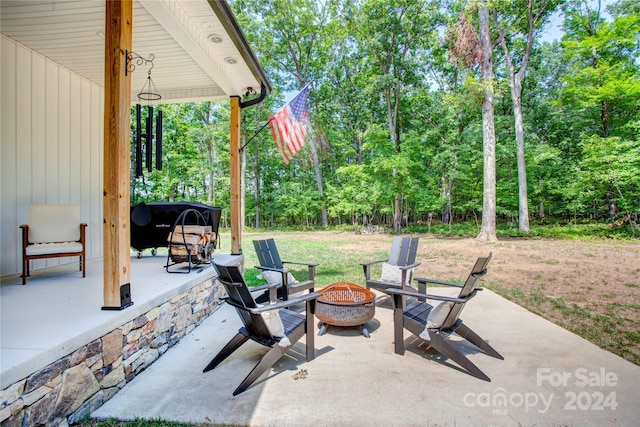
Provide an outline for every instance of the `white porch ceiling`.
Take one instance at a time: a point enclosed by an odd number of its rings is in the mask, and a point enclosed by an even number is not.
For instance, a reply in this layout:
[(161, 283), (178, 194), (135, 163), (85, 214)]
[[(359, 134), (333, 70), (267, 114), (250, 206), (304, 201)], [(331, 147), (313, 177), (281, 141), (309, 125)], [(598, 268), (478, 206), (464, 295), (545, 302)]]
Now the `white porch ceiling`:
[[(134, 0), (132, 50), (144, 58), (155, 55), (151, 77), (162, 97), (161, 103), (225, 99), (233, 95), (243, 96), (249, 87), (259, 92), (261, 87), (263, 73), (246, 44), (244, 36), (227, 32), (213, 8), (218, 0)], [(0, 29), (1, 33), (97, 84), (104, 87), (104, 44), (105, 10), (105, 0), (0, 0)], [(132, 102), (138, 102), (137, 94), (141, 91), (148, 77), (148, 66), (138, 65), (132, 75)]]

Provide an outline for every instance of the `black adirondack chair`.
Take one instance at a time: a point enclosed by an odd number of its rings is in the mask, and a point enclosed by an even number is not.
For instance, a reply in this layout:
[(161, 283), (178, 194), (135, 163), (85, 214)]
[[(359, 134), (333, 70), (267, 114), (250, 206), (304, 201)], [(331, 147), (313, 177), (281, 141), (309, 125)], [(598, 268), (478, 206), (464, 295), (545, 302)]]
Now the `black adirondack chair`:
[[(491, 258), (490, 256), (478, 258), (469, 276), (464, 284), (460, 284), (422, 278), (415, 278), (426, 288), (426, 283), (457, 287), (460, 291), (457, 297), (430, 295), (425, 292), (417, 292), (394, 288), (390, 288), (385, 291), (393, 296), (394, 304), (394, 333), (395, 353), (403, 355), (405, 350), (403, 330), (406, 329), (415, 335), (426, 340), (430, 346), (445, 356), (453, 360), (473, 376), (486, 381), (491, 381), (489, 377), (446, 339), (454, 333), (468, 341), (490, 356), (503, 360), (502, 356), (484, 340), (458, 318), (465, 305), (481, 288), (475, 288), (477, 280), (487, 272), (486, 268)], [(423, 300), (441, 300), (443, 305), (432, 306)], [(423, 337), (427, 327), (429, 339)]]
[[(307, 290), (314, 292), (315, 275), (315, 271), (318, 264), (302, 262), (285, 261), (281, 260), (277, 247), (273, 238), (261, 240), (254, 240), (253, 242), (260, 265), (255, 267), (263, 272), (263, 276), (268, 276), (268, 272), (275, 272), (277, 279), (275, 283), (283, 285), (278, 288), (278, 296), (280, 299), (287, 300), (291, 294)], [(302, 265), (307, 266), (308, 271), (306, 280), (298, 281), (285, 266), (285, 264)], [(261, 303), (268, 297), (264, 296), (257, 299)]]
[[(289, 303), (282, 301), (262, 306), (256, 303), (240, 271), (238, 266), (223, 266), (213, 263), (218, 273), (218, 279), (224, 286), (228, 295), (224, 301), (233, 306), (242, 320), (243, 325), (238, 332), (220, 351), (202, 371), (205, 372), (214, 369), (244, 343), (251, 340), (270, 348), (233, 393), (234, 396), (244, 391), (250, 386), (277, 361), (301, 338), (306, 334), (306, 360), (311, 361), (315, 358), (314, 339), (314, 317), (316, 300), (321, 294), (316, 292), (308, 293), (296, 298), (292, 298)], [(272, 334), (262, 314), (276, 309), (284, 326), (283, 337), (277, 337)], [(306, 303), (306, 312), (302, 314), (285, 308), (293, 303), (302, 303)]]
[[(405, 237), (397, 236), (393, 239), (388, 260), (379, 260), (362, 263), (365, 278), (366, 288), (369, 289), (373, 288), (382, 291), (391, 287), (400, 288), (407, 287), (405, 285), (411, 283), (414, 268), (420, 264), (416, 259), (417, 248), (419, 237)], [(399, 270), (397, 280), (387, 280), (383, 277), (376, 279), (372, 278), (372, 266), (378, 264), (382, 264), (385, 263)]]

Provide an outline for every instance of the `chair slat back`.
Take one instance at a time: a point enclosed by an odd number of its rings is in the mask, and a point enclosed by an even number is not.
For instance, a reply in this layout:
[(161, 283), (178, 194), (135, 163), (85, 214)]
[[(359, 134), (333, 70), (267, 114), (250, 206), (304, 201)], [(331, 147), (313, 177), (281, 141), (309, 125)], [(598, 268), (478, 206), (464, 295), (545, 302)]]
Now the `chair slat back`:
[(405, 266), (415, 262), (419, 237), (407, 237), (395, 236), (393, 239), (389, 257), (388, 264), (399, 266)]
[(29, 206), (29, 241), (32, 243), (53, 243), (77, 241), (80, 239), (80, 233), (81, 213), (79, 205), (48, 205), (34, 204)]
[[(459, 294), (457, 298), (465, 298), (472, 294), (475, 290), (475, 285), (478, 279), (487, 272), (486, 268), (492, 256), (492, 252), (486, 257), (479, 257), (477, 260)], [(454, 303), (441, 328), (440, 329), (446, 330), (454, 325), (458, 319), (466, 303)]]
[(273, 238), (262, 240), (254, 240), (253, 242), (259, 262), (260, 266), (273, 268), (280, 269), (284, 268), (283, 264), (279, 255), (275, 242)]
[(225, 266), (213, 263), (218, 273), (218, 279), (223, 285), (227, 292), (229, 301), (232, 302), (242, 320), (243, 324), (251, 336), (260, 337), (267, 339), (271, 339), (272, 337), (261, 314), (253, 314), (248, 309), (259, 307), (258, 306), (251, 293), (238, 266)]
[(478, 279), (486, 273), (486, 269), (489, 262), (492, 256), (492, 252), (486, 257), (480, 257), (478, 258), (458, 296), (460, 298), (465, 298), (475, 290), (475, 286)]

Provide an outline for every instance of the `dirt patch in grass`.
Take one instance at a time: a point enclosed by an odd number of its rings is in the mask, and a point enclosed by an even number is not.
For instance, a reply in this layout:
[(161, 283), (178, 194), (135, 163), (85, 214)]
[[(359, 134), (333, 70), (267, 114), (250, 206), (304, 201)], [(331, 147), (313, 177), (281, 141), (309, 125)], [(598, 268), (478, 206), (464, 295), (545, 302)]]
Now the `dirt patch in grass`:
[[(421, 262), (415, 276), (458, 281), (465, 279), (477, 257), (493, 253), (488, 274), (483, 278), (482, 285), (559, 325), (640, 366), (640, 242), (618, 241), (583, 241), (540, 239), (502, 239), (494, 243), (482, 243), (470, 238), (440, 238), (429, 235), (420, 235), (417, 260)], [(361, 262), (373, 260), (388, 252), (393, 236), (385, 234), (360, 234), (344, 232), (324, 231), (286, 234), (291, 237), (307, 242), (320, 241), (347, 253), (357, 255)], [(278, 233), (269, 233), (270, 237), (277, 237)], [(325, 262), (318, 269), (328, 268)]]

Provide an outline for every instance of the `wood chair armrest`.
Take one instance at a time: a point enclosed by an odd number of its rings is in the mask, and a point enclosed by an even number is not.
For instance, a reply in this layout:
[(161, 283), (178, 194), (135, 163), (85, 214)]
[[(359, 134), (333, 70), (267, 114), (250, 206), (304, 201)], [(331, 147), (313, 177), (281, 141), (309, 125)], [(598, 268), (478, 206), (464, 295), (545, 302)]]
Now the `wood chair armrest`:
[[(285, 291), (285, 295), (289, 294), (286, 290), (288, 289), (289, 275), (289, 270), (285, 268), (281, 269), (260, 266), (256, 266), (254, 267), (262, 271), (273, 271), (281, 274), (281, 283), (277, 285), (280, 286), (284, 286)], [(271, 295), (272, 290), (270, 290), (270, 299), (273, 299)]]
[(255, 266), (253, 267), (260, 270), (272, 271), (284, 274), (288, 273), (289, 271), (287, 268), (279, 269), (273, 267)]
[(404, 289), (398, 288), (389, 288), (384, 290), (384, 292), (392, 295), (396, 295), (430, 300), (445, 301), (461, 303), (465, 302), (474, 295), (477, 289), (465, 298), (460, 298), (447, 296), (435, 295), (419, 292), (413, 291), (409, 291)]
[(414, 262), (414, 263), (407, 265), (403, 266), (399, 266), (397, 267), (401, 270), (408, 270), (416, 267), (420, 265), (420, 262)]
[(421, 284), (425, 284), (429, 283), (455, 287), (460, 288), (464, 287), (462, 286), (464, 285), (452, 282), (442, 281), (433, 279), (423, 278), (414, 278), (414, 280)]
[(284, 286), (280, 283), (270, 283), (272, 284), (267, 283), (267, 284), (251, 287), (247, 287), (251, 293), (256, 292), (266, 291), (265, 294), (269, 293), (268, 294), (269, 302), (272, 303), (278, 301), (278, 289)]
[[(283, 308), (287, 308), (294, 304), (305, 302), (310, 300), (314, 300), (321, 296), (322, 294), (318, 292), (312, 292), (293, 298), (291, 298), (285, 301), (281, 301), (260, 307), (247, 309), (247, 308), (240, 306), (238, 307), (249, 311), (254, 314), (258, 314), (264, 312)], [(226, 301), (232, 305), (237, 306), (237, 305), (230, 301)]]
[(282, 261), (283, 264), (285, 264), (306, 265), (308, 268), (307, 276), (308, 274), (308, 280), (313, 281), (315, 281), (315, 273), (316, 267), (320, 264), (314, 263), (300, 262), (286, 261)]
[(28, 236), (28, 232), (29, 226), (26, 224), (22, 224), (18, 227), (21, 229), (22, 233), (21, 232), (22, 238), (22, 245), (23, 251), (29, 245)]
[(314, 263), (301, 262), (287, 261), (282, 261), (283, 264), (293, 264), (311, 266), (317, 266), (320, 264)]
[[(254, 267), (258, 269), (264, 271), (273, 271), (281, 274), (282, 279), (280, 284), (277, 284), (277, 286), (283, 286), (284, 290), (285, 300), (289, 299), (288, 298), (289, 290), (289, 274), (290, 272), (287, 268), (279, 269), (268, 267), (258, 266)], [(299, 283), (306, 283), (311, 282), (312, 286), (315, 280), (315, 269), (317, 264), (297, 263), (293, 264), (308, 265), (308, 280), (300, 282), (295, 282), (291, 285), (294, 286)], [(270, 299), (273, 301), (274, 291), (270, 289)]]
[(365, 281), (367, 281), (371, 279), (371, 266), (375, 264), (386, 262), (388, 260), (374, 260), (376, 261), (364, 262), (366, 263), (361, 263), (365, 277)]
[(274, 283), (271, 284), (267, 283), (262, 285), (248, 287), (249, 291), (252, 292), (257, 292), (279, 287), (282, 284)]
[(388, 260), (375, 260), (377, 261), (373, 261), (362, 263), (360, 264), (364, 267), (365, 266), (370, 266), (374, 264), (379, 263), (385, 262)]
[(80, 226), (80, 237), (79, 242), (83, 245), (83, 249), (84, 248), (86, 240), (86, 230), (87, 224), (85, 223), (81, 223)]

